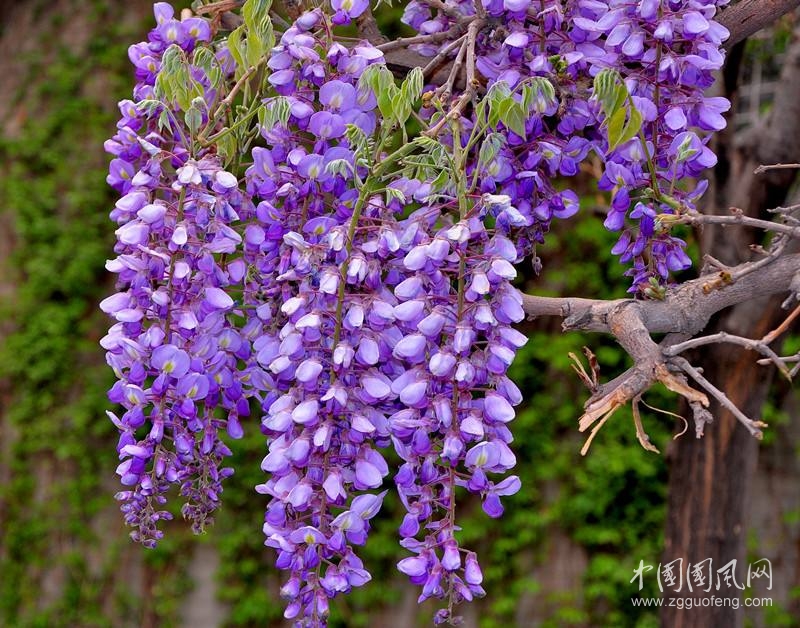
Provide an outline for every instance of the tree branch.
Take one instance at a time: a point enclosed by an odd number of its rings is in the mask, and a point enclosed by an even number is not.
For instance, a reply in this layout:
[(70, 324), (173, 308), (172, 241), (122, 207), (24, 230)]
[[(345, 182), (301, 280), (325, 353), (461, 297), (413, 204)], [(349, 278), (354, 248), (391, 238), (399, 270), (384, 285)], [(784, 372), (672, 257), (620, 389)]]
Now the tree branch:
[(673, 358), (673, 362), (688, 374), (706, 390), (724, 407), (729, 411), (747, 428), (751, 435), (759, 439), (763, 438), (763, 434), (760, 428), (768, 426), (763, 421), (754, 421), (748, 417), (736, 407), (725, 394), (708, 381), (701, 373), (684, 359), (679, 358)]
[(359, 35), (375, 46), (378, 46), (385, 43), (387, 39), (380, 30), (375, 19), (370, 6), (368, 5), (364, 12), (356, 19), (356, 24)]
[(724, 47), (728, 49), (761, 30), (769, 26), (800, 5), (800, 0), (743, 0), (720, 11), (717, 20), (730, 31), (730, 38), (724, 43)]
[(673, 224), (687, 224), (695, 226), (704, 224), (733, 225), (746, 226), (787, 235), (793, 238), (800, 237), (800, 225), (793, 226), (746, 216), (742, 211), (733, 211), (732, 215), (688, 214), (674, 215), (666, 214), (661, 216), (664, 221)]
[[(693, 336), (703, 330), (712, 315), (721, 310), (739, 303), (792, 290), (793, 280), (800, 272), (800, 253), (780, 257), (753, 272), (745, 274), (730, 285), (716, 280), (721, 273), (698, 278), (668, 290), (664, 300), (638, 301), (631, 299), (601, 300), (523, 295), (523, 307), (528, 317), (549, 316), (560, 316), (564, 319), (563, 330), (580, 330), (611, 333), (610, 316), (616, 307), (635, 305), (639, 310), (642, 323), (649, 333), (677, 333)], [(731, 268), (725, 272), (740, 273), (758, 262), (748, 262)]]

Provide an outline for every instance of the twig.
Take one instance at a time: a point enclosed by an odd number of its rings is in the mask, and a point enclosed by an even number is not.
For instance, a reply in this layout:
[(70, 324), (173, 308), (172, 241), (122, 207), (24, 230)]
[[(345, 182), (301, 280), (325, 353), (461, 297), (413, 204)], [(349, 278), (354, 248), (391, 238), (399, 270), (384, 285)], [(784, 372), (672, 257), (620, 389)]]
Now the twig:
[(796, 169), (800, 168), (800, 164), (794, 163), (790, 164), (786, 164), (780, 163), (782, 164), (760, 165), (754, 170), (754, 174), (761, 174), (771, 170), (788, 169)]
[(707, 274), (706, 268), (713, 268), (719, 271), (729, 272), (730, 267), (714, 257), (710, 254), (704, 254), (703, 257), (704, 265), (703, 270), (700, 274)]
[[(447, 121), (459, 118), (466, 106), (477, 92), (478, 82), (476, 78), (476, 57), (475, 53), (477, 36), (486, 23), (484, 18), (475, 18), (469, 24), (465, 43), (466, 51), (466, 83), (464, 91), (450, 110), (439, 122), (423, 133), (431, 137), (436, 137), (447, 122)], [(455, 74), (451, 72), (451, 78)]]
[(785, 331), (787, 330), (789, 325), (800, 315), (800, 306), (799, 304), (776, 329), (764, 336), (761, 340), (762, 343), (769, 344), (772, 342)]
[(691, 214), (673, 215), (667, 214), (659, 216), (663, 222), (667, 222), (670, 224), (679, 224), (700, 225), (707, 224), (730, 225), (741, 225), (788, 235), (792, 237), (800, 237), (800, 226), (791, 226), (770, 221), (750, 217), (739, 213), (730, 216), (699, 214)]
[[(615, 412), (618, 407), (612, 407), (602, 416), (591, 431), (580, 452), (582, 456), (586, 455), (594, 438), (602, 427)], [(579, 431), (584, 431), (585, 428), (581, 427)]]
[(446, 81), (441, 87), (437, 89), (437, 95), (438, 95), (446, 100), (451, 93), (459, 74), (465, 58), (468, 44), (466, 36), (462, 39), (462, 43), (452, 66), (448, 77)]
[(725, 408), (744, 425), (751, 435), (759, 439), (763, 439), (763, 433), (760, 428), (767, 427), (767, 424), (761, 421), (754, 421), (748, 417), (736, 407), (725, 394), (708, 381), (701, 373), (686, 360), (680, 357), (674, 357), (671, 361), (691, 377), (703, 388), (709, 393)]
[(789, 372), (786, 368), (781, 359), (768, 345), (774, 338), (768, 340), (768, 336), (761, 340), (757, 340), (729, 334), (723, 331), (715, 334), (692, 339), (664, 348), (663, 351), (664, 355), (671, 357), (675, 356), (687, 350), (701, 346), (719, 343), (726, 343), (738, 345), (758, 352), (765, 356), (779, 369), (784, 376), (789, 377)]
[(457, 24), (446, 31), (397, 39), (378, 45), (377, 48), (383, 52), (387, 52), (417, 44), (438, 43), (459, 35), (463, 32), (463, 27), (459, 24)]
[(198, 134), (198, 140), (202, 145), (208, 142), (207, 135), (219, 121), (223, 114), (231, 108), (233, 101), (238, 93), (266, 59), (265, 55), (254, 65), (248, 68), (234, 85), (231, 90), (224, 99), (220, 102), (203, 130)]
[(646, 450), (656, 453), (661, 453), (651, 442), (648, 435), (644, 430), (638, 405), (641, 400), (641, 395), (637, 395), (632, 401), (632, 405), (631, 405), (633, 417), (637, 438), (641, 446)]
[(642, 400), (642, 404), (646, 406), (649, 409), (654, 411), (674, 418), (679, 419), (684, 423), (684, 429), (673, 437), (673, 441), (674, 440), (682, 436), (688, 429), (688, 421), (682, 416), (676, 413), (665, 410), (651, 405)]
[(699, 403), (690, 401), (689, 405), (692, 410), (695, 427), (696, 438), (700, 438), (703, 437), (705, 425), (713, 423), (713, 416), (710, 411)]
[(457, 21), (464, 21), (465, 18), (471, 20), (472, 18), (461, 13), (457, 8), (449, 6), (440, 0), (421, 0), (419, 1), (431, 8), (439, 11), (451, 18)]
[(446, 46), (423, 68), (423, 76), (427, 76), (431, 72), (440, 66), (446, 59), (449, 54), (458, 47), (462, 47), (464, 41), (466, 36), (462, 35)]
[(800, 208), (800, 204), (796, 204), (783, 207), (778, 207), (767, 210), (771, 213), (778, 213), (785, 214), (793, 212)]

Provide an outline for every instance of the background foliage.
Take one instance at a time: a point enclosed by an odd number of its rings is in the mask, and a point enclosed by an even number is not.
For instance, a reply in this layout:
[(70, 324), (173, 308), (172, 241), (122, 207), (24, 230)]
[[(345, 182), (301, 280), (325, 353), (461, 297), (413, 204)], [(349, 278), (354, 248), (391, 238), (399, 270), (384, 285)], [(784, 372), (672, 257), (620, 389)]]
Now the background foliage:
[[(114, 102), (128, 96), (132, 83), (125, 50), (150, 27), (148, 11), (136, 9), (137, 20), (120, 21), (114, 2), (96, 0), (59, 12), (40, 9), (41, 46), (22, 60), (33, 80), (0, 97), (27, 111), (20, 132), (0, 136), (0, 224), (11, 225), (12, 254), (5, 261), (14, 295), (0, 302), (0, 436), (3, 440), (0, 489), (0, 626), (181, 625), (183, 600), (192, 587), (191, 556), (200, 543), (218, 553), (217, 594), (226, 607), (228, 626), (274, 625), (282, 613), (271, 563), (260, 532), (264, 501), (251, 488), (262, 481), (263, 438), (253, 425), (236, 447), (235, 476), (228, 482), (218, 523), (203, 539), (193, 539), (177, 521), (156, 551), (130, 545), (112, 497), (116, 487), (113, 425), (104, 416), (111, 376), (97, 343), (107, 324), (95, 304), (112, 289), (103, 266), (112, 249), (113, 229), (106, 215), (114, 200), (104, 181), (106, 162), (100, 148), (114, 127)], [(665, 457), (647, 453), (637, 445), (629, 416), (616, 415), (596, 441), (588, 458), (580, 458), (576, 420), (587, 393), (572, 372), (567, 354), (589, 344), (597, 354), (608, 379), (625, 367), (623, 353), (605, 338), (560, 334), (556, 324), (529, 323), (530, 342), (520, 353), (512, 373), (527, 398), (514, 423), (522, 491), (506, 501), (506, 515), (499, 521), (487, 519), (476, 502), (459, 508), (464, 540), (484, 557), (487, 597), (475, 610), (482, 628), (535, 621), (542, 626), (656, 626), (656, 613), (631, 606), (631, 572), (640, 559), (656, 564), (662, 551), (666, 476)], [(541, 252), (545, 270), (540, 278), (528, 272), (527, 288), (539, 293), (618, 298), (625, 290), (618, 265), (606, 255), (614, 240), (591, 209), (603, 200), (587, 190), (584, 213), (560, 225)], [(378, 607), (388, 613), (410, 593), (393, 567), (399, 556), (395, 526), (400, 504), (388, 498), (363, 556), (373, 567), (374, 581), (338, 605), (332, 626), (373, 626)], [(74, 50), (59, 39), (70, 11), (88, 11), (94, 26), (84, 50)], [(645, 418), (650, 438), (663, 452), (668, 449), (673, 419), (652, 413)], [(649, 403), (674, 410), (674, 400), (650, 395)], [(384, 22), (397, 21), (398, 11), (383, 8), (377, 13)], [(656, 594), (652, 580), (642, 595)]]

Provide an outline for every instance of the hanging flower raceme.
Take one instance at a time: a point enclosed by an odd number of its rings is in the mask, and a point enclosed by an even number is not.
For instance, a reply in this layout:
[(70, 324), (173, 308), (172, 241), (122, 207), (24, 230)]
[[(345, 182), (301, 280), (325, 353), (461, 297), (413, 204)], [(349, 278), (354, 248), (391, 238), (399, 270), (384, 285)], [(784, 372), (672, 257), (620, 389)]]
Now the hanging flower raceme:
[(351, 548), (366, 542), (370, 519), (378, 512), (385, 493), (367, 493), (381, 486), (389, 467), (375, 447), (389, 444), (385, 414), (393, 405), (389, 379), (376, 370), (382, 340), (374, 312), (383, 292), (380, 259), (392, 253), (379, 245), (387, 209), (373, 199), (367, 204), (357, 188), (354, 152), (345, 133), (348, 123), (367, 136), (375, 127), (375, 95), (359, 89), (358, 78), (365, 67), (383, 58), (380, 52), (367, 45), (348, 50), (314, 35), (324, 18), (319, 11), (304, 15), (283, 36), (267, 63), (278, 70), (270, 78), (283, 98), (268, 102), (267, 107), (287, 107), (286, 123), (262, 131), (268, 147), (253, 149), (254, 164), (248, 171), (248, 186), (260, 201), (256, 211), (258, 221), (245, 232), (246, 250), (257, 250), (259, 282), (249, 298), (263, 322), (260, 336), (254, 341), (255, 358), (270, 374), (274, 388), (263, 400), (262, 428), (269, 438), (269, 452), (261, 465), (270, 478), (256, 490), (270, 496), (264, 527), (267, 545), (278, 550), (278, 567), (289, 570), (289, 579), (280, 592), (287, 601), (286, 617), (317, 625), (328, 616), (328, 599), (371, 579)]
[[(186, 501), (182, 513), (201, 531), (218, 505), (222, 480), (233, 472), (219, 465), (231, 452), (218, 436), (221, 430), (238, 439), (243, 434), (239, 417), (249, 413), (249, 406), (233, 374), (237, 371), (237, 361), (247, 356), (250, 347), (226, 318), (235, 308), (229, 289), (243, 280), (243, 262), (220, 263), (220, 255), (234, 253), (242, 237), (230, 226), (251, 210), (234, 174), (223, 170), (216, 156), (191, 160), (181, 127), (158, 128), (157, 116), (170, 113), (166, 105), (159, 110), (123, 100), (118, 134), (106, 146), (114, 155), (108, 181), (124, 194), (110, 215), (118, 223), (116, 257), (106, 267), (118, 276), (118, 292), (101, 302), (101, 308), (117, 321), (102, 342), (109, 362), (119, 379), (109, 392), (109, 398), (126, 410), (120, 417), (108, 413), (121, 433), (118, 447), (121, 463), (117, 470), (125, 486), (132, 487), (117, 494), (134, 538), (150, 546), (159, 538), (158, 521), (172, 517), (163, 507), (168, 486), (176, 483)], [(151, 34), (149, 42), (130, 48), (141, 81), (136, 92), (148, 92), (157, 80), (160, 56), (171, 43), (188, 50), (210, 37), (206, 22), (198, 19), (175, 21), (168, 5), (158, 4), (155, 11), (159, 25)], [(153, 65), (153, 74), (140, 72), (145, 55)]]
[(485, 511), (494, 518), (503, 512), (499, 497), (517, 492), (520, 482), (514, 475), (498, 482), (490, 478), (513, 467), (516, 460), (508, 445), (513, 440), (507, 425), (514, 417), (513, 406), (522, 400), (518, 390), (505, 375), (516, 351), (526, 339), (510, 326), (522, 319), (521, 296), (509, 283), (517, 275), (512, 263), (518, 260), (516, 248), (502, 233), (492, 233), (484, 227), (485, 214), (499, 202), (505, 207), (508, 197), (487, 197), (487, 203), (481, 202), (447, 226), (436, 227), (447, 207), (425, 206), (403, 221), (402, 262), (395, 271), (399, 280), (393, 291), (398, 302), (394, 310), (400, 336), (391, 353), (404, 367), (393, 379), (392, 388), (402, 408), (389, 418), (395, 449), (404, 461), (394, 480), (407, 513), (400, 528), (402, 545), (417, 555), (400, 561), (398, 568), (422, 587), (420, 601), (430, 597), (448, 598), (448, 608), (437, 614), (437, 621), (453, 620), (453, 604), (484, 594), (475, 555), (459, 548), (455, 512), (457, 486), (481, 495)]

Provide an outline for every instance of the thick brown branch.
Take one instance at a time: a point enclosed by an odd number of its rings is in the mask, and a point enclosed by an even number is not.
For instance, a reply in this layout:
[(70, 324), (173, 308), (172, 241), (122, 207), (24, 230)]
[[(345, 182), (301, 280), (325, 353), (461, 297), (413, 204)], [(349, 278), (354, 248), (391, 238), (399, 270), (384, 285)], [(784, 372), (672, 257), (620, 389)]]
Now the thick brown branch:
[(747, 38), (770, 25), (800, 5), (800, 0), (743, 0), (723, 10), (716, 19), (730, 31), (730, 36), (723, 46), (728, 49)]
[(359, 35), (375, 46), (385, 43), (387, 39), (380, 30), (369, 5), (366, 10), (356, 19), (356, 24)]
[[(610, 333), (610, 315), (615, 309), (628, 304), (638, 307), (642, 323), (649, 333), (679, 333), (693, 336), (703, 329), (712, 315), (725, 308), (760, 297), (790, 291), (793, 279), (800, 271), (800, 254), (783, 256), (728, 285), (723, 281), (714, 281), (715, 275), (706, 276), (685, 283), (668, 291), (664, 300), (640, 301), (625, 299), (609, 301), (575, 298), (558, 298), (524, 295), (522, 304), (529, 317), (546, 316), (559, 316), (565, 319), (563, 326), (565, 330), (582, 330)], [(741, 273), (753, 261), (729, 269), (735, 273)]]

